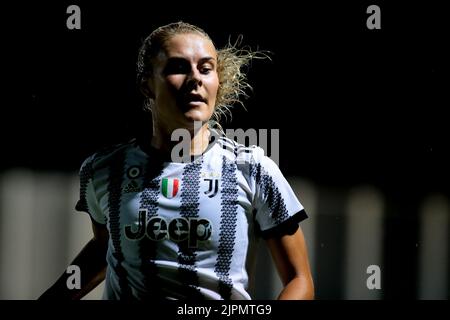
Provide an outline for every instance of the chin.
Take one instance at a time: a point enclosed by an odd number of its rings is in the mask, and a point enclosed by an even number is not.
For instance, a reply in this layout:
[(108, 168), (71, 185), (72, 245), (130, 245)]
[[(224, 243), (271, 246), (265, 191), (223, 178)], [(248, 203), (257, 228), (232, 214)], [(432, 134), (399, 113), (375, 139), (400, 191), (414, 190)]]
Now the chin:
[(184, 114), (185, 117), (188, 122), (192, 122), (197, 121), (205, 122), (209, 120), (210, 119), (210, 115), (204, 112), (196, 110), (190, 110)]

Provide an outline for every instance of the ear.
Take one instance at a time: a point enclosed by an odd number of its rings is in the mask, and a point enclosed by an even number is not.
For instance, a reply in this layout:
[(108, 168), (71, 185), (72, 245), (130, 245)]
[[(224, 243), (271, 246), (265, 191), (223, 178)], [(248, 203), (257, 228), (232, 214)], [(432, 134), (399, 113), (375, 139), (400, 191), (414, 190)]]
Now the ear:
[(153, 83), (152, 79), (151, 79), (146, 78), (141, 81), (140, 90), (143, 95), (152, 99), (156, 98), (153, 92)]

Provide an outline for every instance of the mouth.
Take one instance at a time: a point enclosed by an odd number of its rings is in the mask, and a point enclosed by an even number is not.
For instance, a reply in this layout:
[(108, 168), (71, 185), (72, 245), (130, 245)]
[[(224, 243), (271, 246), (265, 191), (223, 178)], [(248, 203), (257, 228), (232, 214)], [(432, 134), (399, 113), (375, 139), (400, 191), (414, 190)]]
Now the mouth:
[(183, 102), (187, 104), (194, 105), (198, 105), (203, 103), (207, 103), (207, 100), (204, 98), (199, 94), (193, 93), (189, 93), (184, 97)]

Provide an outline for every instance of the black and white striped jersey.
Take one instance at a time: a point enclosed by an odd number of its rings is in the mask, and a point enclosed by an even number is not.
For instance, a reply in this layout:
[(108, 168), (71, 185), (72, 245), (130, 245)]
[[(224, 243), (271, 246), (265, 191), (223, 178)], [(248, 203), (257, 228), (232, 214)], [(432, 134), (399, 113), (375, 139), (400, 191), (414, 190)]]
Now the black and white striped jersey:
[(250, 270), (253, 263), (257, 239), (291, 233), (297, 230), (299, 222), (307, 217), (303, 207), (277, 166), (259, 147), (245, 147), (223, 136), (209, 145), (208, 150), (188, 164), (163, 160), (155, 149), (141, 147), (137, 139), (99, 152), (87, 158), (80, 169), (80, 198), (76, 206), (76, 210), (88, 212), (95, 223), (106, 225), (110, 235), (107, 257), (108, 264), (104, 295), (104, 299), (251, 299), (248, 291)]

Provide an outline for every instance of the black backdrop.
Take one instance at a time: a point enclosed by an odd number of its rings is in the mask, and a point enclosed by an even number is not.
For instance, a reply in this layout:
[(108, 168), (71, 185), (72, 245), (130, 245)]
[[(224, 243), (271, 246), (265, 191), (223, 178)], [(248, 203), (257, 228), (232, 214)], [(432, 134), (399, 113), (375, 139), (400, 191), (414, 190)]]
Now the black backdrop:
[(242, 33), (245, 44), (273, 52), (273, 61), (254, 62), (248, 74), (255, 90), (246, 104), (248, 111), (236, 107), (232, 123), (226, 127), (281, 129), (281, 166), (287, 173), (307, 176), (320, 181), (338, 185), (366, 181), (380, 184), (385, 187), (412, 177), (422, 186), (445, 186), (448, 130), (444, 110), (448, 103), (444, 81), (446, 70), (444, 64), (446, 34), (443, 10), (431, 4), (409, 2), (393, 4), (381, 3), (382, 30), (367, 30), (366, 25), (368, 3), (321, 2), (314, 5), (301, 3), (296, 5), (279, 2), (268, 4), (246, 4), (242, 2), (225, 2), (221, 5), (203, 2), (190, 3), (182, 2), (127, 1), (114, 3), (78, 1), (81, 11), (81, 30), (67, 30), (66, 25), (66, 9), (72, 2), (21, 4), (5, 9), (3, 48), (6, 91), (3, 101), (2, 131), (8, 156), (2, 158), (2, 168), (25, 166), (40, 169), (76, 170), (83, 158), (100, 146), (123, 139), (134, 131), (129, 117), (138, 109), (140, 101), (135, 89), (135, 60), (141, 40), (155, 27), (179, 19), (197, 24), (207, 30), (218, 46), (223, 46), (231, 35), (232, 40)]

